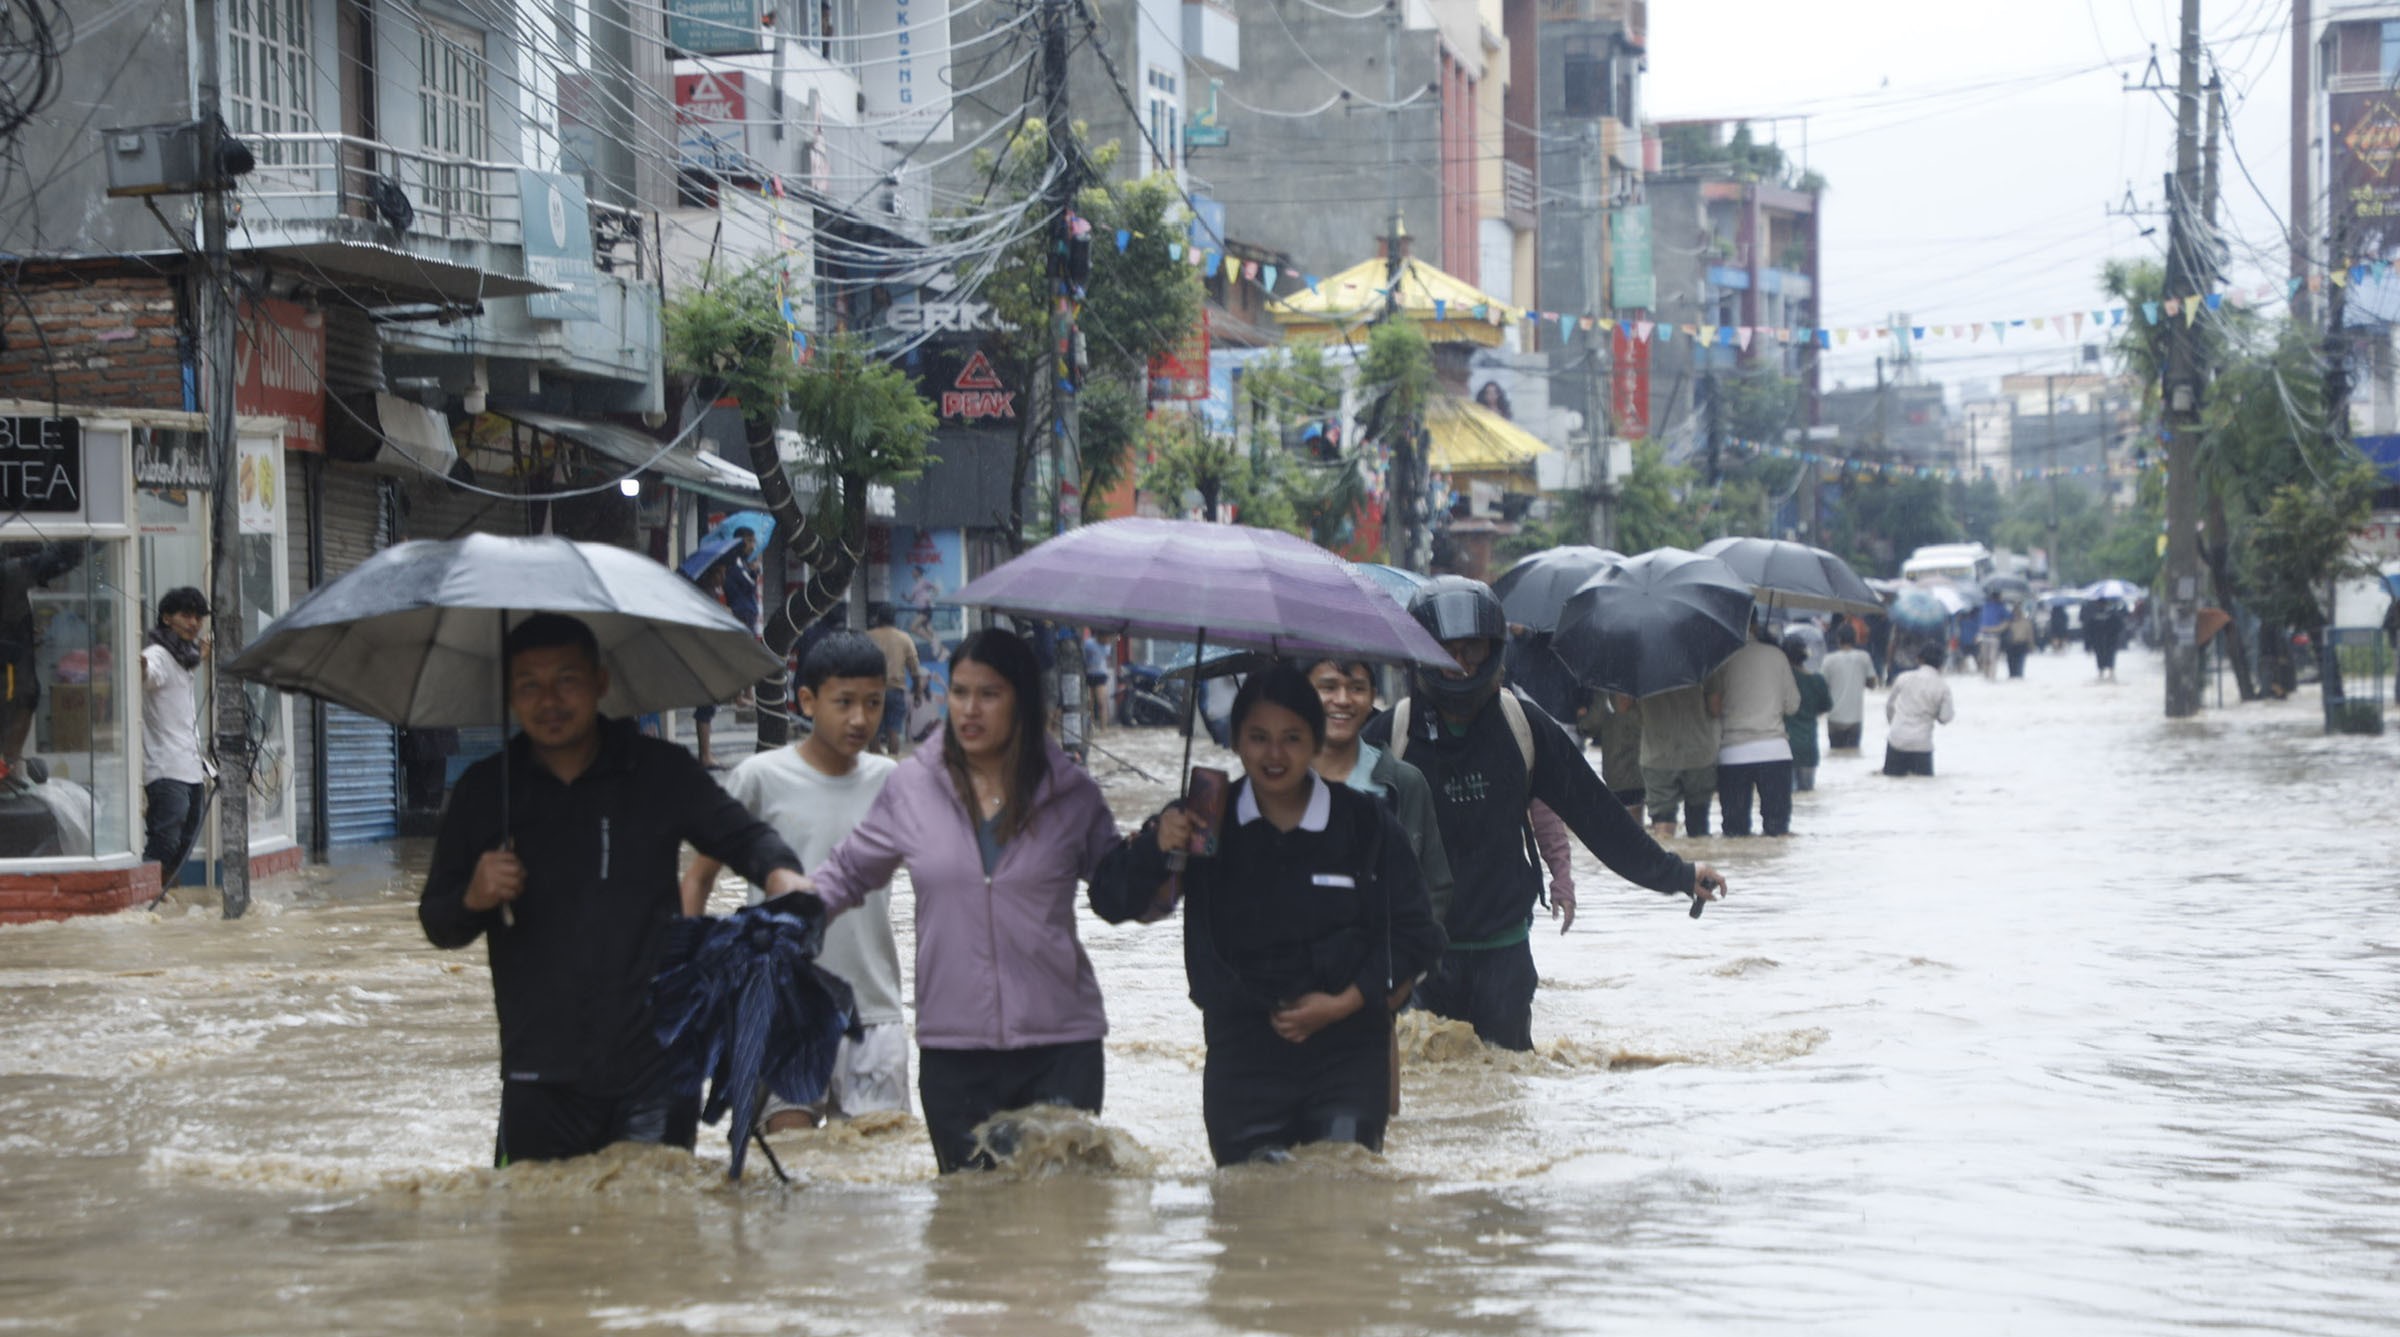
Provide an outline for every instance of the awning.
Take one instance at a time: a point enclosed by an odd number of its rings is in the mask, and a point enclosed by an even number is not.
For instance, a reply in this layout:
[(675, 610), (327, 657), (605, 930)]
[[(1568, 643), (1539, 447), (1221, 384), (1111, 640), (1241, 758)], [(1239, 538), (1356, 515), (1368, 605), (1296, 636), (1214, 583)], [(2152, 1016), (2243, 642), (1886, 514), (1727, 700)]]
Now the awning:
[(756, 505), (762, 494), (755, 473), (730, 462), (680, 445), (668, 449), (666, 443), (617, 425), (522, 410), (498, 410), (501, 416), (534, 429), (579, 444), (621, 464), (654, 474), (670, 485), (735, 504)]
[(1550, 452), (1550, 446), (1505, 418), (1469, 400), (1447, 395), (1434, 398), (1427, 406), (1426, 425), (1431, 441), (1429, 464), (1434, 471), (1453, 473), (1502, 473), (1528, 470), (1536, 458)]

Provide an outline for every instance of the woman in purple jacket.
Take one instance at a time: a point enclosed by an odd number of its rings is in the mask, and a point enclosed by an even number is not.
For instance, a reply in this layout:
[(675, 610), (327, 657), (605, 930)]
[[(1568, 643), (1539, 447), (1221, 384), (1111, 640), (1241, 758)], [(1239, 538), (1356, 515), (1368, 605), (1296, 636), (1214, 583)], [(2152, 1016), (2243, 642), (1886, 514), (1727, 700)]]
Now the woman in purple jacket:
[(1023, 640), (1002, 631), (983, 631), (966, 638), (949, 660), (948, 718), (939, 749), (921, 746), (897, 767), (863, 821), (810, 876), (814, 892), (837, 914), (906, 867), (916, 896), (916, 1017), (922, 1109), (941, 1171), (988, 1167), (975, 1151), (974, 1128), (997, 1112), (1054, 1103), (1095, 1112), (1102, 1108), (1105, 1019), (1097, 980), (1075, 930), (1077, 891), (1122, 839), (1096, 783), (1045, 736), (1039, 664)]

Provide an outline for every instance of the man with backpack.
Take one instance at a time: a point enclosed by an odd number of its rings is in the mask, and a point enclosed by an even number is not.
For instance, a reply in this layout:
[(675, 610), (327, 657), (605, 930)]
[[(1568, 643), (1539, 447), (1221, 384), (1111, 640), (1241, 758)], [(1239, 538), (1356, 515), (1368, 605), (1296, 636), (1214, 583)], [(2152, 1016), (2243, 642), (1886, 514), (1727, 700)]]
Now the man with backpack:
[(1486, 585), (1461, 577), (1438, 577), (1412, 597), (1410, 612), (1460, 664), (1459, 670), (1417, 670), (1413, 694), (1368, 726), (1365, 741), (1421, 770), (1433, 792), (1436, 818), (1456, 885), (1444, 926), (1451, 940), (1440, 967), (1420, 985), (1417, 998), (1435, 1014), (1470, 1022), (1484, 1042), (1517, 1051), (1531, 1049), (1531, 1004), (1537, 981), (1529, 941), (1533, 910), (1543, 891), (1543, 867), (1533, 842), (1527, 811), (1536, 798), (1551, 809), (1596, 857), (1629, 882), (1701, 903), (1722, 897), (1726, 881), (1707, 864), (1692, 864), (1658, 846), (1604, 786), (1563, 726), (1501, 684), (1502, 651), (1509, 633), (1500, 603)]

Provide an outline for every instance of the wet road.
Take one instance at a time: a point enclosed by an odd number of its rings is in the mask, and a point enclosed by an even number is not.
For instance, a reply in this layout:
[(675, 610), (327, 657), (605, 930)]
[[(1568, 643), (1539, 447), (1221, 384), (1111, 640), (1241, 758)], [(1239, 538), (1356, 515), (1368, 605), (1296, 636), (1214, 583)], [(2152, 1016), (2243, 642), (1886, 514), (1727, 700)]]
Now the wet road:
[[(914, 1124), (779, 1139), (801, 1188), (719, 1186), (723, 1136), (703, 1130), (702, 1162), (658, 1151), (488, 1173), (496, 1079), (488, 984), (480, 955), (425, 947), (405, 875), (353, 868), (273, 894), (241, 924), (191, 910), (0, 932), (0, 1330), (75, 1332), (1124, 1332), (1920, 1330), (2384, 1332), (2400, 1312), (2400, 896), (2391, 855), (2400, 737), (2324, 739), (2312, 699), (2162, 722), (2154, 657), (2131, 655), (2117, 688), (2088, 685), (2088, 659), (2037, 659), (2026, 684), (1957, 680), (1959, 723), (1941, 732), (1935, 781), (1884, 781), (1867, 758), (1831, 758), (1789, 841), (1685, 841), (1734, 879), (1735, 897), (1700, 920), (1586, 866), (1583, 916), (1570, 936), (1538, 932), (1537, 1056), (1489, 1057), (1445, 1032), (1417, 1033), (1387, 1160), (1315, 1155), (1292, 1167), (1211, 1172), (1198, 1112), (1199, 1021), (1183, 998), (1177, 930), (1084, 926), (1113, 1017), (1107, 1126), (1121, 1137), (1118, 1172), (940, 1182)], [(1124, 770), (1108, 778), (1121, 820), (1135, 822), (1163, 792)], [(1117, 735), (1128, 758), (1163, 777), (1175, 763), (1164, 735)]]

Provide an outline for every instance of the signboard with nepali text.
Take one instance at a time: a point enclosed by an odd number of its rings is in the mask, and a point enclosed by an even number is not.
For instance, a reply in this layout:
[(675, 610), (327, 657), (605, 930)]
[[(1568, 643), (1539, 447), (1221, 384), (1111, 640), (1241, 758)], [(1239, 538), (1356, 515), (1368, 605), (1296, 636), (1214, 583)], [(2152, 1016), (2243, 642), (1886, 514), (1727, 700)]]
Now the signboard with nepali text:
[[(2338, 93), (2330, 96), (2327, 142), (2333, 262), (2342, 265), (2390, 258), (2400, 247), (2400, 93), (2382, 90), (2368, 93)], [(2353, 286), (2343, 322), (2351, 326), (2381, 324), (2400, 318), (2400, 303), (2387, 280)]]
[(667, 23), (667, 44), (677, 53), (691, 55), (727, 55), (765, 52), (768, 48), (761, 22), (761, 14), (772, 6), (762, 6), (758, 0), (665, 0)]
[(1612, 411), (1616, 425), (1615, 435), (1628, 439), (1642, 439), (1650, 436), (1651, 341), (1635, 338), (1621, 322), (1611, 333), (1611, 369)]

